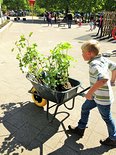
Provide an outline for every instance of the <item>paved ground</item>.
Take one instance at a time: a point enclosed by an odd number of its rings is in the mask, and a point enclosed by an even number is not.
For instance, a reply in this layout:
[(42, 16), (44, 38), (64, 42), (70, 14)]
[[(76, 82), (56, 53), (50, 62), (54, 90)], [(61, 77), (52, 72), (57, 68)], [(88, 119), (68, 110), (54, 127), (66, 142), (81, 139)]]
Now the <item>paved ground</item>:
[[(28, 91), (32, 86), (30, 82), (26, 79), (24, 74), (21, 73), (18, 66), (18, 62), (15, 57), (17, 53), (12, 53), (11, 50), (14, 46), (14, 42), (18, 39), (21, 34), (25, 34), (26, 36), (31, 32), (33, 32), (32, 41), (38, 43), (38, 49), (44, 53), (48, 55), (48, 51), (54, 47), (58, 43), (66, 41), (70, 42), (73, 46), (71, 53), (78, 61), (73, 66), (70, 70), (70, 75), (71, 77), (79, 80), (82, 84), (84, 88), (89, 87), (88, 76), (88, 66), (86, 62), (84, 62), (81, 56), (81, 52), (80, 47), (84, 41), (93, 38), (90, 36), (97, 33), (97, 29), (91, 32), (89, 30), (89, 25), (84, 25), (80, 28), (74, 24), (70, 30), (66, 27), (59, 27), (59, 29), (57, 25), (50, 26), (48, 27), (46, 23), (41, 23), (34, 18), (34, 20), (30, 19), (31, 20), (16, 22), (14, 22), (7, 28), (2, 32), (0, 32), (0, 89), (1, 87), (0, 96), (0, 154), (3, 155), (67, 155), (116, 155), (116, 148), (112, 148), (99, 145), (99, 140), (107, 137), (107, 132), (105, 124), (101, 119), (97, 109), (93, 110), (91, 113), (89, 122), (88, 127), (86, 130), (84, 138), (80, 139), (74, 135), (68, 135), (64, 132), (69, 124), (74, 125), (78, 122), (80, 114), (81, 106), (84, 101), (84, 98), (78, 96), (76, 97), (75, 106), (72, 110), (68, 110), (63, 106), (59, 107), (59, 111), (64, 111), (69, 113), (70, 117), (61, 123), (61, 122), (67, 115), (66, 113), (62, 113), (58, 114), (53, 123), (49, 123), (49, 122), (46, 118), (46, 107), (42, 108), (35, 106)], [(116, 49), (116, 42), (111, 40), (106, 39), (101, 42), (101, 52)], [(114, 118), (116, 121), (116, 98), (112, 109)], [(49, 113), (49, 117), (51, 118), (55, 108), (51, 108)], [(71, 107), (71, 99), (67, 104), (68, 107)], [(116, 87), (113, 89), (116, 97)], [(112, 60), (116, 61), (115, 56)]]

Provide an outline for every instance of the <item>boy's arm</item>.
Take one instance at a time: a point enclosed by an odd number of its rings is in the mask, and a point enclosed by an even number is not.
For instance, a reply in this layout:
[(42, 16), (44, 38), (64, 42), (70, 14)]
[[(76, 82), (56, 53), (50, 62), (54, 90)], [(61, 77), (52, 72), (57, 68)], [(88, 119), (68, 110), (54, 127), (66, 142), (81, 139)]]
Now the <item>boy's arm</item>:
[(109, 79), (103, 79), (99, 80), (91, 87), (87, 93), (86, 95), (85, 93), (85, 98), (89, 100), (90, 100), (94, 99), (92, 98), (95, 91), (97, 90), (105, 84), (108, 80)]
[(108, 67), (111, 72), (112, 76), (111, 74), (111, 85), (114, 86), (115, 86), (116, 78), (116, 63), (108, 59), (108, 62), (109, 66)]
[(112, 71), (111, 84), (113, 86), (115, 86), (116, 78), (116, 70), (112, 70)]

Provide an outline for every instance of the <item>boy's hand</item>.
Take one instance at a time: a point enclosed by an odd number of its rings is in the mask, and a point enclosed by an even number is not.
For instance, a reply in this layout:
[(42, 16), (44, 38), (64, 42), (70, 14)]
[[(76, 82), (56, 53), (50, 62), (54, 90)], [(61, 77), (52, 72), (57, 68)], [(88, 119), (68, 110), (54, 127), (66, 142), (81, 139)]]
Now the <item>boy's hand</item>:
[(113, 70), (112, 73), (111, 82), (111, 86), (115, 86), (116, 84), (116, 70)]
[(105, 83), (109, 80), (107, 79), (102, 79), (98, 81), (89, 89), (89, 90), (86, 95), (85, 94), (86, 99), (91, 100), (93, 100), (93, 96), (94, 92), (100, 88), (105, 85)]
[(84, 97), (89, 100), (93, 100), (93, 96), (89, 93), (87, 93), (87, 95), (86, 93)]
[(115, 86), (116, 84), (116, 83), (111, 81), (111, 86)]

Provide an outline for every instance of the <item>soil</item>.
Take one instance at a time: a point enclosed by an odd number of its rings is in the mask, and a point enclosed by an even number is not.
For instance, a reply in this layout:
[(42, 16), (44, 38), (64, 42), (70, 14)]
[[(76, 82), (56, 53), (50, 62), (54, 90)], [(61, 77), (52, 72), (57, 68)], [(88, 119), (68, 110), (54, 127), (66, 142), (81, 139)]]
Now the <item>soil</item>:
[[(59, 85), (56, 87), (56, 91), (66, 91), (72, 88), (73, 87), (70, 82), (66, 82), (68, 83), (65, 83), (65, 85)], [(39, 79), (38, 81), (42, 84), (44, 84), (42, 80)]]
[(61, 85), (57, 86), (56, 90), (59, 91), (65, 91), (71, 89), (72, 87), (70, 82), (68, 82), (64, 85)]

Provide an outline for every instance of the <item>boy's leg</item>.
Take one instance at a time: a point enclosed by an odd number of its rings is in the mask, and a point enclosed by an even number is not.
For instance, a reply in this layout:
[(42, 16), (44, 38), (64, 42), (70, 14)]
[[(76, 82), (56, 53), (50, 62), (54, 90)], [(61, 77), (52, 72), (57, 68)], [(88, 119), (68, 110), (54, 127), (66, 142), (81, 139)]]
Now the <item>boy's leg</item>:
[(70, 132), (75, 133), (82, 137), (84, 133), (86, 126), (88, 122), (89, 115), (90, 111), (91, 110), (96, 107), (96, 105), (95, 101), (91, 100), (86, 100), (82, 106), (81, 113), (81, 118), (78, 123), (78, 126), (76, 128), (72, 127), (69, 125), (68, 127), (70, 131)]
[(78, 127), (82, 129), (87, 127), (85, 126), (87, 125), (90, 112), (90, 110), (91, 110), (96, 107), (96, 104), (94, 100), (86, 100), (82, 106), (81, 111), (81, 118), (78, 123)]
[(109, 145), (107, 143), (113, 143), (112, 142), (112, 140), (115, 144), (116, 146), (116, 123), (115, 125), (113, 118), (112, 120), (111, 111), (111, 105), (101, 105), (97, 104), (98, 109), (102, 117), (102, 118), (105, 122), (107, 126), (109, 137), (104, 141), (102, 141), (101, 140), (101, 145), (102, 143), (105, 144), (102, 142), (104, 142), (107, 144), (105, 145)]
[(116, 126), (112, 118), (111, 113), (111, 105), (105, 105), (107, 106), (101, 105), (97, 105), (99, 111), (101, 115), (103, 120), (104, 120), (106, 124), (108, 129), (109, 137), (110, 138), (113, 140), (116, 140)]

